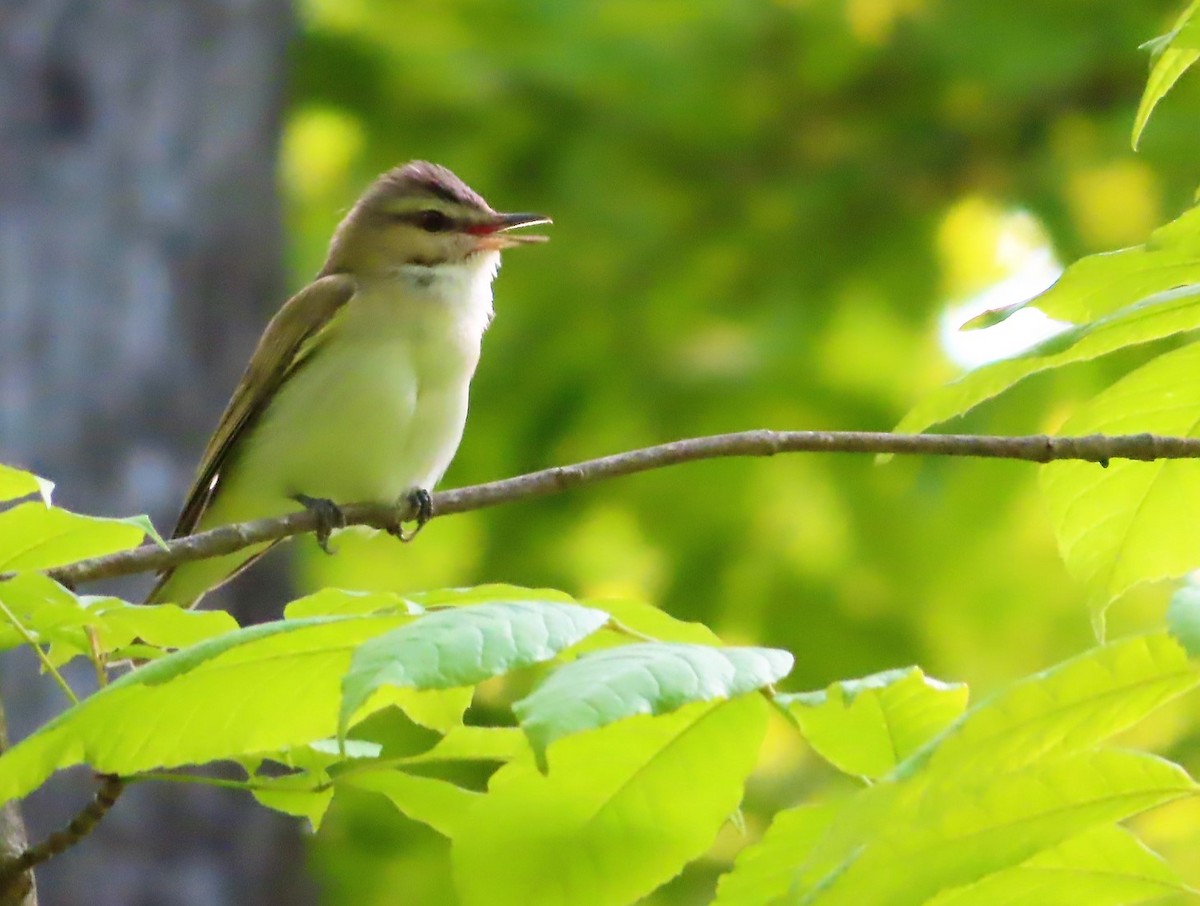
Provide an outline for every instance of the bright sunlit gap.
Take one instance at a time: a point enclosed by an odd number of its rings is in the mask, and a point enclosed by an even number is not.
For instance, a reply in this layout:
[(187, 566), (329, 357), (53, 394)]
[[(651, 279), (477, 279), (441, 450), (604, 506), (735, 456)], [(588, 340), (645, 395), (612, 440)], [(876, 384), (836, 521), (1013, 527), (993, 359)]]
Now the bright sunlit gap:
[(961, 330), (962, 325), (983, 312), (1023, 302), (1044, 291), (1060, 276), (1063, 270), (1039, 221), (1026, 211), (1007, 209), (981, 198), (966, 198), (955, 205), (945, 216), (937, 240), (949, 302), (939, 322), (939, 341), (947, 356), (958, 365), (971, 368), (1020, 353), (1070, 326), (1033, 309), (1023, 309), (995, 326), (980, 330)]

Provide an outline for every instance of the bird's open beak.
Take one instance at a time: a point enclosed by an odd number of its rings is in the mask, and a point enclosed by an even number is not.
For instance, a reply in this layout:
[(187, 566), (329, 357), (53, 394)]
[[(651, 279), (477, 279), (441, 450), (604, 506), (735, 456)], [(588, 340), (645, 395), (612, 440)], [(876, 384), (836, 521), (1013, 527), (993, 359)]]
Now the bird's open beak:
[(491, 220), (470, 226), (467, 231), (477, 237), (479, 249), (497, 250), (525, 243), (546, 241), (548, 237), (537, 235), (511, 235), (508, 231), (528, 226), (553, 223), (550, 217), (533, 213), (496, 214)]

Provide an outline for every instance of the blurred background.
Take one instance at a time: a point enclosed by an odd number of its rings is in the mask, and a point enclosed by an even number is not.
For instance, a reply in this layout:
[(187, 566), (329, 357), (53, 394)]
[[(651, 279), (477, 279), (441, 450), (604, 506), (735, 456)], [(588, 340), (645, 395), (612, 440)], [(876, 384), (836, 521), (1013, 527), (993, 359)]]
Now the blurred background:
[[(964, 338), (953, 329), (974, 312), (1035, 294), (1076, 257), (1133, 243), (1189, 205), (1195, 188), (1198, 82), (1187, 77), (1157, 112), (1136, 156), (1128, 140), (1148, 61), (1138, 44), (1166, 31), (1183, 0), (600, 0), (408, 0), (7, 0), (0, 8), (0, 456), (57, 480), (59, 503), (107, 515), (147, 512), (168, 532), (202, 447), (269, 314), (319, 269), (332, 227), (376, 173), (412, 157), (445, 163), (502, 210), (543, 210), (555, 218), (550, 244), (507, 254), (462, 447), (444, 485), (469, 484), (687, 436), (752, 428), (888, 430), (920, 395), (970, 366), (1021, 348), (1053, 328), (1033, 317)], [(272, 619), (292, 587), (423, 588), (499, 581), (560, 588), (578, 596), (633, 596), (714, 628), (728, 639), (795, 651), (794, 690), (916, 662), (938, 678), (970, 682), (974, 699), (1093, 643), (1083, 595), (1062, 568), (1029, 464), (795, 456), (693, 464), (433, 523), (413, 546), (343, 536), (331, 558), (306, 541), (237, 582), (220, 601), (246, 619)], [(232, 793), (136, 788), (88, 841), (40, 872), (42, 902), (52, 904), (452, 903), (444, 843), (367, 798), (339, 800), (318, 837)], [(1033, 381), (953, 426), (956, 430), (1021, 433), (1049, 430), (1139, 354), (1135, 352)], [(830, 790), (831, 775), (779, 728), (769, 738), (747, 802), (747, 832), (753, 839), (775, 809)], [(61, 706), (27, 656), (0, 661), (11, 732), (20, 737)], [(1187, 803), (1154, 813), (1141, 828), (1199, 884), (1200, 809)], [(729, 828), (708, 857), (654, 897), (653, 903), (702, 903), (745, 838)], [(75, 811), (91, 785), (82, 774), (32, 798), (24, 811), (38, 838)], [(1200, 768), (1200, 734), (1176, 711), (1131, 739)], [(1164, 595), (1152, 589), (1116, 606), (1109, 617), (1114, 636), (1160, 622)]]

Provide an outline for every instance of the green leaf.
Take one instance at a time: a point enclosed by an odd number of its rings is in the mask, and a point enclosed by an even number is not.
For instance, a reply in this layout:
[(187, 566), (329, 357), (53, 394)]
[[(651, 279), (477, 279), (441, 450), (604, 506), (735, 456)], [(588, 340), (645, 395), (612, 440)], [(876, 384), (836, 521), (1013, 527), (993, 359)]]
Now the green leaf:
[(483, 795), (457, 786), (446, 781), (411, 774), (395, 770), (381, 770), (358, 773), (338, 780), (338, 786), (351, 786), (385, 796), (401, 812), (411, 819), (422, 822), (447, 837), (453, 837), (458, 831), (464, 818)]
[(510, 601), (539, 601), (571, 604), (577, 602), (570, 595), (556, 589), (540, 588), (530, 588), (500, 583), (494, 583), (462, 588), (443, 588), (411, 593), (404, 596), (414, 603), (426, 609), (434, 608), (459, 607), (488, 603)]
[[(1127, 288), (1115, 278), (1097, 274), (1096, 282), (1125, 299), (1140, 300), (1091, 322), (1066, 331), (1014, 358), (991, 362), (932, 392), (909, 411), (894, 429), (899, 432), (923, 431), (930, 426), (962, 414), (1036, 373), (1097, 358), (1123, 348), (1200, 328), (1200, 287), (1184, 287), (1144, 298), (1144, 293)], [(1195, 272), (1190, 277), (1200, 281), (1200, 261), (1200, 257), (1190, 266)], [(1174, 284), (1177, 278), (1159, 274), (1158, 283)]]
[(1131, 142), (1132, 146), (1136, 151), (1142, 134), (1151, 114), (1158, 103), (1180, 78), (1200, 57), (1200, 51), (1193, 49), (1174, 48), (1165, 50), (1154, 64), (1136, 113)]
[(148, 520), (144, 517), (113, 519), (85, 516), (50, 507), (40, 502), (28, 502), (0, 513), (0, 571), (39, 570), (138, 546), (147, 534)]
[[(1191, 461), (1134, 462), (1121, 460), (1102, 468), (1092, 463), (1058, 462), (1045, 465), (1040, 475), (1062, 556), (1071, 574), (1087, 585), (1097, 620), (1110, 601), (1140, 582), (1182, 575), (1200, 565), (1200, 527), (1194, 517), (1200, 506), (1200, 472)], [(1148, 432), (1195, 437), (1200, 436), (1200, 383), (1194, 378), (1200, 368), (1200, 345), (1195, 343), (1156, 358), (1096, 396), (1061, 428), (1062, 435)]]
[(101, 652), (110, 652), (126, 647), (136, 639), (161, 649), (180, 649), (222, 634), (235, 632), (239, 628), (235, 618), (223, 611), (186, 610), (175, 605), (148, 605), (132, 604), (116, 598), (83, 597), (81, 601), (93, 619)]
[(417, 764), (460, 761), (487, 761), (506, 762), (530, 754), (530, 748), (524, 735), (518, 728), (500, 727), (461, 726), (451, 730), (429, 749), (424, 752), (403, 758), (403, 764)]
[(271, 753), (260, 753), (259, 760), (271, 760), (292, 768), (313, 774), (327, 773), (332, 766), (350, 764), (379, 758), (382, 752), (382, 746), (378, 743), (365, 740), (348, 740), (344, 746), (340, 746), (335, 738), (329, 737), (290, 747)]
[(823, 691), (780, 695), (776, 698), (796, 720), (808, 741), (818, 753), (844, 772), (872, 778), (882, 777), (953, 722), (965, 710), (969, 691), (964, 684), (949, 684), (927, 677), (917, 666), (880, 673), (860, 679), (835, 682)]
[[(86, 651), (87, 641), (83, 628), (94, 623), (94, 618), (73, 593), (44, 575), (37, 573), (19, 573), (0, 583), (0, 599), (22, 626), (34, 636), (39, 643), (67, 645), (75, 652)], [(0, 616), (0, 650), (24, 644), (24, 638), (5, 617)]]
[(374, 712), (390, 704), (399, 708), (415, 723), (443, 734), (461, 726), (464, 713), (470, 705), (474, 695), (474, 686), (421, 690), (388, 686), (379, 688), (370, 697), (369, 712)]
[(8, 465), (0, 464), (0, 502), (19, 498), (33, 494), (38, 494), (45, 506), (50, 507), (54, 483), (29, 472)]
[(1132, 146), (1136, 151), (1141, 136), (1152, 113), (1158, 103), (1174, 85), (1182, 75), (1200, 56), (1197, 23), (1192, 20), (1200, 4), (1194, 0), (1180, 16), (1169, 33), (1144, 45), (1149, 47), (1156, 58), (1154, 62), (1135, 117), (1131, 142)]
[[(605, 611), (624, 627), (663, 642), (683, 642), (704, 645), (722, 645), (721, 639), (710, 629), (701, 623), (683, 621), (652, 605), (642, 601), (623, 599), (589, 599), (582, 602), (587, 606)], [(626, 644), (629, 638), (616, 634), (609, 633), (592, 636), (579, 646), (580, 651)]]
[[(110, 597), (78, 596), (44, 575), (37, 573), (20, 573), (0, 583), (0, 599), (39, 643), (50, 644), (50, 661), (57, 666), (79, 655), (91, 655), (93, 650), (102, 655), (125, 651), (138, 639), (155, 649), (181, 648), (216, 635), (236, 630), (239, 626), (230, 615), (221, 611), (186, 611), (172, 605), (151, 606), (135, 605)], [(12, 647), (24, 641), (15, 629), (0, 618), (0, 648)], [(161, 650), (142, 650), (143, 655), (160, 656)]]
[(256, 778), (255, 782), (261, 787), (252, 791), (254, 798), (266, 807), (289, 815), (304, 818), (308, 821), (313, 832), (319, 830), (323, 818), (332, 802), (334, 795), (333, 786), (317, 790), (315, 780), (312, 788), (304, 788), (297, 785), (304, 781), (295, 775), (273, 778)]
[(356, 763), (379, 758), (381, 745), (354, 739), (341, 748), (335, 739), (328, 738), (257, 756), (252, 759), (259, 763), (266, 759), (299, 770), (295, 773), (275, 777), (255, 776), (251, 778), (259, 788), (251, 792), (261, 804), (278, 811), (307, 819), (313, 831), (317, 831), (334, 797), (334, 791), (329, 772), (335, 766), (357, 767)]
[(838, 813), (843, 803), (834, 802), (818, 805), (806, 805), (778, 812), (762, 839), (740, 852), (731, 871), (721, 876), (713, 906), (762, 906), (786, 894), (790, 887), (795, 869)]
[(1172, 597), (1168, 607), (1167, 620), (1171, 636), (1183, 646), (1189, 657), (1195, 658), (1200, 656), (1200, 587), (1189, 581), (1176, 591)]
[(284, 613), (285, 618), (292, 619), (324, 615), (349, 615), (387, 612), (415, 615), (423, 613), (424, 609), (399, 593), (384, 591), (359, 591), (329, 588), (324, 588), (313, 594), (294, 600), (285, 606)]
[(85, 762), (98, 772), (122, 775), (277, 750), (332, 736), (336, 729), (340, 677), (348, 667), (352, 652), (368, 639), (395, 628), (405, 617), (320, 618), (264, 624), (211, 639), (134, 670), (67, 711), (0, 755), (0, 803), (22, 796), (41, 784), (54, 770)]
[(916, 754), (899, 768), (901, 775), (923, 770), (927, 758), (932, 768), (948, 776), (960, 772), (983, 777), (1024, 767), (1042, 758), (1067, 756), (1091, 748), (1146, 717), (1150, 712), (1200, 684), (1200, 671), (1189, 662), (1183, 648), (1165, 633), (1130, 638), (1100, 646), (1044, 672), (1025, 679), (969, 710), (966, 715), (930, 748)]
[(953, 783), (930, 783), (926, 777), (909, 783), (875, 833), (830, 869), (803, 875), (793, 893), (803, 893), (797, 902), (819, 906), (854, 906), (865, 903), (887, 903), (891, 906), (917, 906), (943, 890), (967, 884), (1015, 865), (1094, 826), (1117, 821), (1163, 803), (1195, 793), (1195, 784), (1179, 766), (1146, 754), (1114, 750), (1092, 750), (1040, 762), (1006, 773), (958, 774)]
[(593, 609), (552, 601), (525, 600), (521, 601), (496, 601), (427, 613), (403, 627), (363, 645), (355, 654), (343, 684), (343, 699), (340, 712), (339, 735), (343, 735), (354, 715), (380, 687), (393, 686), (420, 690), (470, 686), (495, 676), (550, 659), (606, 624), (609, 615)]
[(514, 704), (513, 709), (539, 757), (554, 740), (640, 714), (661, 715), (693, 702), (726, 699), (767, 686), (788, 674), (794, 661), (790, 652), (761, 648), (719, 648), (710, 646), (655, 642), (631, 644), (587, 654), (555, 670), (532, 693)]
[(1113, 906), (1158, 899), (1172, 894), (1192, 892), (1168, 863), (1148, 849), (1129, 832), (1118, 826), (1100, 826), (1035, 855), (1017, 866), (987, 876), (970, 885), (943, 892), (929, 901), (929, 906), (1004, 906), (1016, 903), (1036, 903), (1040, 906)]
[(735, 812), (765, 732), (768, 706), (760, 696), (746, 695), (726, 702), (693, 704), (667, 716), (635, 718), (560, 740), (549, 749), (550, 772), (544, 776), (529, 759), (514, 762), (495, 772), (488, 789), (457, 828), (452, 846), (455, 880), (464, 906), (587, 904), (594, 906), (631, 903), (654, 889), (708, 849), (721, 825)]
[[(1199, 683), (1200, 676), (1178, 644), (1164, 633), (1107, 644), (1023, 681), (975, 707), (928, 746), (907, 759), (890, 778), (855, 795), (797, 870), (797, 883), (814, 903), (826, 904), (824, 888), (843, 890), (840, 879), (871, 852), (866, 871), (894, 872), (928, 896), (942, 889), (969, 883), (1014, 864), (1083, 830), (1174, 797), (1192, 783), (1177, 767), (1145, 756), (1096, 752), (1095, 746)], [(855, 867), (849, 894), (840, 893), (827, 902), (908, 902), (903, 891), (883, 892)], [(920, 869), (900, 871), (905, 860)], [(1121, 761), (1125, 757), (1148, 761)]]

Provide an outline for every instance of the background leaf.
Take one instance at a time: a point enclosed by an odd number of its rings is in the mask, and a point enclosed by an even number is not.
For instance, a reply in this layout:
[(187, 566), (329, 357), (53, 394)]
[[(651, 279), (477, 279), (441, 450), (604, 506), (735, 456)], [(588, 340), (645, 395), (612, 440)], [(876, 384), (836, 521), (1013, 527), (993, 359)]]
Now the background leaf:
[(1183, 74), (1200, 56), (1200, 46), (1197, 42), (1195, 15), (1200, 5), (1193, 1), (1179, 17), (1168, 34), (1151, 42), (1154, 61), (1135, 117), (1132, 136), (1132, 146), (1136, 149), (1149, 118), (1157, 105)]

